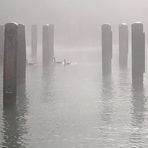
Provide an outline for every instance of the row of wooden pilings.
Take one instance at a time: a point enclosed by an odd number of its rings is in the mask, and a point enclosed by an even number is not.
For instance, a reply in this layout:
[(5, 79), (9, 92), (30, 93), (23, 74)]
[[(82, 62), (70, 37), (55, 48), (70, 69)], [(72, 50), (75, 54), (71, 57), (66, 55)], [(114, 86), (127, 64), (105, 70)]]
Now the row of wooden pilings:
[[(42, 46), (43, 50), (42, 55), (43, 55), (42, 60), (44, 66), (48, 65), (53, 59), (54, 55), (54, 26), (53, 24), (47, 25), (49, 24), (45, 25), (44, 25), (42, 29)], [(37, 57), (37, 53), (38, 37), (38, 32), (37, 25), (32, 25), (31, 28), (31, 42), (32, 40), (31, 45), (31, 57), (32, 59), (36, 59)]]
[[(2, 34), (3, 31), (3, 35), (0, 35), (1, 41), (1, 45), (0, 43), (1, 49), (1, 59), (3, 59), (4, 60), (0, 62), (3, 63), (3, 104), (4, 106), (8, 106), (16, 103), (16, 100), (19, 88), (25, 85), (26, 77), (26, 62), (27, 64), (26, 55), (26, 43), (25, 26), (22, 24), (12, 23), (8, 23), (3, 26), (0, 26), (0, 30)], [(51, 62), (54, 55), (54, 25), (45, 25), (43, 26), (42, 37), (42, 44), (43, 62), (43, 66), (48, 66)], [(31, 31), (32, 29), (32, 40), (31, 57), (36, 59), (37, 55), (37, 26), (33, 25)]]
[[(43, 65), (45, 65), (49, 63), (49, 62), (53, 60), (52, 59), (54, 55), (54, 25), (52, 24), (45, 24), (47, 25), (43, 25), (42, 32), (42, 42), (43, 52), (42, 50), (43, 55), (42, 62), (43, 60)], [(32, 62), (35, 62), (37, 58), (38, 41), (38, 29), (37, 25), (32, 25), (31, 28), (31, 56)], [(4, 58), (3, 57), (4, 51), (4, 47), (5, 27), (4, 25), (0, 25), (0, 59)], [(26, 40), (25, 41), (26, 43)]]
[[(143, 27), (143, 24), (139, 22), (132, 24), (131, 28), (132, 36), (131, 44), (132, 48), (131, 54), (132, 64), (132, 84), (134, 88), (142, 88), (143, 86), (143, 76), (145, 72), (145, 35)], [(112, 68), (112, 50), (113, 46), (112, 41), (112, 32), (111, 25), (107, 24), (103, 24), (105, 25), (102, 25), (102, 72), (103, 76), (107, 76), (111, 74)], [(128, 24), (120, 24), (119, 29), (119, 62), (120, 68), (125, 68), (127, 67), (128, 59), (129, 38)]]
[[(19, 86), (25, 84), (26, 76), (26, 47), (25, 30), (25, 26), (21, 24), (13, 23), (7, 23), (4, 27), (4, 57), (3, 86), (3, 98), (4, 106), (11, 104), (16, 103), (17, 89)], [(132, 26), (132, 83), (134, 86), (141, 87), (143, 84), (143, 75), (145, 71), (145, 34), (143, 30), (143, 23), (133, 23)], [(110, 24), (103, 24), (102, 27), (102, 73), (104, 77), (111, 74), (112, 64), (112, 32)], [(44, 25), (43, 28), (43, 39), (42, 43), (43, 47), (43, 65), (47, 65), (51, 62), (54, 55), (54, 25)], [(125, 24), (121, 24), (119, 27), (119, 59), (120, 67), (124, 68), (127, 66), (128, 48), (128, 37), (129, 39), (128, 26)], [(37, 54), (37, 26), (33, 24), (32, 29), (32, 50), (31, 54), (32, 58), (36, 58)]]

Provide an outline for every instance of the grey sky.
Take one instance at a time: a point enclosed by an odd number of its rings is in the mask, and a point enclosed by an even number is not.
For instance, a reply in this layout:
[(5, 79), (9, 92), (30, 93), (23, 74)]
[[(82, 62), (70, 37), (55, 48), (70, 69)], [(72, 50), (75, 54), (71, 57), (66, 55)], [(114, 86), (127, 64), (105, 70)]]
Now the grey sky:
[(91, 45), (96, 43), (98, 39), (98, 34), (97, 30), (102, 23), (109, 23), (113, 25), (113, 30), (117, 28), (118, 24), (124, 22), (131, 23), (137, 21), (141, 21), (148, 25), (147, 12), (148, 14), (148, 4), (147, 0), (0, 0), (0, 11), (1, 9), (0, 18), (0, 22), (3, 23), (10, 21), (14, 21), (21, 22), (28, 25), (35, 23), (37, 23), (40, 25), (47, 23), (54, 23), (56, 27), (57, 40), (63, 42), (67, 42), (76, 44), (81, 42), (82, 44), (86, 42)]

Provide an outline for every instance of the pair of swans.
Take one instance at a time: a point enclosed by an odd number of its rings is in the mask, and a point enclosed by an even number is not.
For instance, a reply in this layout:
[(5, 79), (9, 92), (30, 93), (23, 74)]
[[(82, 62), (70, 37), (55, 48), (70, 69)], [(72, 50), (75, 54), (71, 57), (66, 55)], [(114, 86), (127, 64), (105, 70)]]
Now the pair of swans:
[(63, 60), (65, 61), (56, 61), (55, 56), (53, 59), (53, 63), (59, 64), (70, 65), (72, 63), (70, 61), (66, 61), (66, 59)]

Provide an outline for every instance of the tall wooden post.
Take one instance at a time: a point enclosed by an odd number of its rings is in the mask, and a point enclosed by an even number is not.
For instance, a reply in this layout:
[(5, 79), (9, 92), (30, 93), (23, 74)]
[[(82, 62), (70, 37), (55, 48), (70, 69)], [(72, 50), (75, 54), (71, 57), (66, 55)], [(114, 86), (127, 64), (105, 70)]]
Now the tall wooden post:
[(128, 58), (128, 28), (127, 24), (123, 23), (124, 24), (120, 24), (119, 27), (119, 65), (121, 69), (123, 68), (127, 68)]
[(141, 23), (135, 23), (133, 24), (132, 25), (132, 81), (133, 87), (139, 87), (137, 88), (143, 87), (143, 75), (145, 72), (145, 34), (143, 30), (143, 24)]
[(17, 91), (18, 90), (17, 88), (21, 86), (19, 85), (25, 84), (26, 74), (26, 49), (25, 30), (25, 26), (21, 24), (11, 23), (7, 23), (5, 26), (5, 33), (4, 52), (4, 64), (3, 83), (3, 99), (4, 107), (15, 104), (16, 103)]
[(103, 76), (109, 75), (111, 72), (112, 55), (112, 33), (111, 26), (107, 24), (103, 24), (102, 27), (102, 72)]
[(21, 24), (19, 24), (18, 27), (18, 43), (17, 58), (17, 84), (18, 86), (25, 83), (26, 77), (26, 43), (25, 30), (25, 26)]
[(32, 25), (31, 30), (31, 56), (33, 60), (36, 60), (37, 56), (37, 39), (38, 41), (37, 34), (37, 25)]
[(3, 81), (3, 100), (4, 106), (10, 104), (12, 104), (16, 102), (17, 86), (17, 59), (18, 41), (18, 25), (15, 23), (7, 23), (5, 26), (5, 34), (4, 51), (4, 64)]
[(47, 25), (45, 25), (43, 26), (43, 30), (42, 34), (43, 32), (42, 37), (42, 47), (43, 45), (42, 49), (43, 47), (43, 52), (42, 56), (43, 66), (45, 66), (49, 64), (50, 60), (50, 34), (49, 36), (50, 30), (48, 23)]
[(4, 52), (4, 25), (0, 25), (0, 64), (3, 60)]
[(49, 52), (50, 57), (49, 58), (50, 62), (52, 62), (54, 55), (54, 25), (52, 24), (50, 24), (49, 29), (49, 43), (50, 41), (49, 45), (49, 49), (50, 53)]

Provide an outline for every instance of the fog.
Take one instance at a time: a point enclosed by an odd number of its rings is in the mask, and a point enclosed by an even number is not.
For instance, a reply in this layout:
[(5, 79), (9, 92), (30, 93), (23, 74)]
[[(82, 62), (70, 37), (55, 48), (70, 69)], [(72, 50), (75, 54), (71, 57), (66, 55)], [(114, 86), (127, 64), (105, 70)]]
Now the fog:
[(130, 24), (136, 21), (140, 21), (144, 23), (146, 32), (148, 29), (145, 27), (148, 25), (148, 21), (146, 16), (148, 12), (147, 0), (0, 0), (0, 9), (1, 11), (0, 16), (0, 20), (1, 24), (8, 22), (20, 22), (26, 24), (28, 35), (29, 33), (29, 28), (31, 24), (38, 24), (41, 29), (42, 24), (51, 23), (55, 24), (55, 39), (56, 45), (78, 46), (89, 47), (98, 47), (100, 40), (100, 25), (104, 23), (111, 23), (114, 35), (114, 40), (116, 43), (117, 37), (117, 31), (119, 23), (125, 22)]
[[(148, 64), (148, 50), (145, 50), (145, 38), (147, 41), (148, 27), (148, 0), (0, 0), (0, 24), (4, 24), (10, 22), (17, 22), (25, 25), (18, 25), (14, 23), (10, 23), (5, 26), (5, 42), (3, 34), (4, 27), (0, 25), (0, 119), (0, 147), (7, 148), (75, 148), (146, 148), (148, 145)], [(138, 21), (143, 23), (134, 23), (131, 34), (131, 24)], [(26, 30), (27, 48), (25, 42), (25, 26)], [(38, 27), (38, 41), (37, 38), (37, 31), (36, 23)], [(35, 25), (32, 28), (32, 37), (31, 34), (31, 25)], [(123, 22), (129, 25), (123, 24), (119, 26)], [(55, 24), (53, 25), (44, 25), (46, 24)]]

